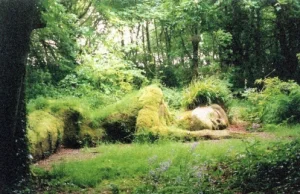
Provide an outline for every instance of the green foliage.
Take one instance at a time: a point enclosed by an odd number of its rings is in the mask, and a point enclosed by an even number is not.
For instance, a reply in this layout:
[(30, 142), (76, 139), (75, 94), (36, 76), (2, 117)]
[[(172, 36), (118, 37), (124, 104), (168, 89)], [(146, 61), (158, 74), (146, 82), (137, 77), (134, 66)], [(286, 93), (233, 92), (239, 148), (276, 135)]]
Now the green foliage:
[(183, 100), (182, 91), (180, 89), (174, 88), (162, 87), (162, 89), (164, 97), (165, 102), (167, 103), (170, 108), (175, 109), (180, 109), (182, 104), (182, 98)]
[(299, 124), (293, 125), (288, 124), (284, 123), (278, 125), (274, 124), (265, 124), (263, 127), (263, 131), (271, 133), (271, 134), (276, 136), (277, 138), (281, 140), (281, 142), (285, 142), (292, 137), (298, 139), (299, 139), (300, 132), (299, 127), (300, 127)]
[[(300, 142), (297, 140), (286, 144), (278, 143), (269, 146), (267, 151), (259, 149), (257, 145), (254, 144), (247, 148), (246, 152), (238, 154), (235, 158), (227, 160), (219, 165), (218, 170), (220, 174), (218, 182), (219, 183), (223, 182), (220, 186), (224, 189), (227, 187), (230, 191), (246, 193), (250, 193), (254, 192), (261, 193), (289, 193), (300, 189), (299, 181), (300, 175), (297, 169), (300, 162), (300, 155), (299, 150), (300, 146)], [(224, 177), (225, 175), (225, 183), (224, 181)]]
[(279, 123), (284, 122), (293, 123), (297, 122), (300, 117), (300, 113), (299, 109), (300, 103), (299, 99), (300, 95), (300, 86), (293, 81), (282, 81), (276, 77), (274, 78), (270, 78), (263, 80), (257, 80), (256, 83), (261, 85), (264, 87), (260, 91), (253, 89), (246, 91), (245, 95), (253, 104), (257, 108), (256, 112), (259, 119), (266, 123)]
[(49, 102), (46, 98), (42, 97), (38, 97), (40, 98), (36, 98), (35, 100), (32, 100), (28, 103), (27, 108), (29, 112), (33, 112), (35, 110), (40, 110), (45, 109), (49, 107)]
[(259, 122), (256, 120), (257, 118), (256, 108), (249, 100), (245, 99), (238, 99), (234, 98), (231, 102), (231, 103), (228, 110), (228, 116), (231, 124), (240, 124), (251, 121), (252, 122)]
[(143, 75), (143, 71), (133, 67), (132, 63), (130, 61), (124, 60), (116, 55), (107, 53), (99, 53), (98, 55), (93, 57), (89, 56), (85, 56), (84, 61), (82, 66), (77, 69), (77, 76), (79, 80), (82, 80), (90, 84), (94, 89), (99, 90), (105, 93), (110, 95), (117, 92), (122, 92), (122, 95), (127, 92), (130, 92), (135, 89), (139, 89), (139, 88), (148, 81)]
[(231, 93), (229, 89), (229, 85), (225, 80), (221, 80), (216, 77), (208, 77), (210, 78), (205, 78), (197, 81), (193, 81), (189, 86), (189, 87), (184, 90), (183, 97), (183, 101), (182, 103), (185, 108), (189, 109), (193, 109), (199, 106), (214, 104), (214, 103), (226, 107), (228, 106), (232, 97)]
[(50, 73), (49, 72), (39, 68), (35, 68), (31, 66), (27, 66), (26, 83), (26, 100), (29, 101), (30, 99), (34, 99), (42, 96), (47, 97), (45, 96), (51, 97), (57, 95), (57, 89), (53, 86), (52, 81), (52, 77)]
[(68, 11), (61, 2), (57, 0), (51, 1), (42, 1), (42, 7), (43, 11), (41, 12), (42, 21), (46, 26), (33, 32), (31, 38), (31, 51), (29, 55), (29, 59), (28, 64), (34, 67), (41, 67), (45, 71), (50, 73), (52, 77), (52, 82), (57, 82), (63, 78), (67, 73), (71, 72), (75, 65), (76, 64), (75, 60), (78, 50), (76, 41), (76, 37), (79, 33), (78, 26), (76, 26), (76, 22), (77, 16), (73, 14), (68, 12)]

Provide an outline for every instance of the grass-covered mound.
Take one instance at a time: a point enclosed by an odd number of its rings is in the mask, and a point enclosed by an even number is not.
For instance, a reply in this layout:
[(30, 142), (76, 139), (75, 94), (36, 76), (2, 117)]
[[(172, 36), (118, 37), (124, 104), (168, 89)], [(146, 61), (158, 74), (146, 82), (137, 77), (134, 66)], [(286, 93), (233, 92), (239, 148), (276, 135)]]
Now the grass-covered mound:
[(136, 135), (137, 134), (146, 133), (150, 133), (161, 134), (166, 133), (167, 127), (171, 122), (172, 119), (168, 110), (167, 106), (163, 100), (163, 94), (161, 90), (158, 86), (151, 85), (137, 92), (134, 92), (126, 96), (118, 102), (110, 105), (102, 109), (97, 110), (93, 114), (93, 119), (98, 127), (103, 128), (106, 134), (105, 139), (111, 141), (128, 142), (132, 142)]
[(61, 145), (63, 133), (63, 129), (64, 123), (59, 119), (48, 113), (44, 111), (39, 110), (29, 114), (28, 119), (28, 136), (30, 148), (30, 152), (34, 159), (43, 158), (55, 152), (57, 148)]
[(98, 128), (102, 128), (105, 133), (104, 140), (116, 142), (124, 142), (126, 143), (134, 141), (153, 141), (162, 138), (181, 140), (193, 140), (210, 138), (215, 139), (229, 138), (233, 136), (229, 131), (223, 131), (217, 130), (213, 131), (209, 130), (193, 131), (189, 131), (189, 129), (181, 126), (178, 127), (176, 122), (167, 105), (164, 100), (163, 91), (156, 85), (150, 85), (137, 92), (132, 93), (126, 96), (118, 102), (98, 110), (93, 113), (93, 119), (96, 123), (95, 124)]
[(39, 98), (34, 101), (30, 102), (28, 106), (28, 137), (30, 145), (30, 150), (34, 160), (40, 159), (48, 156), (54, 152), (62, 145), (66, 147), (77, 148), (87, 145), (96, 145), (103, 137), (103, 130), (98, 128), (93, 127), (92, 122), (89, 116), (88, 112), (90, 109), (88, 105), (83, 101), (76, 98), (70, 98), (57, 100), (41, 98)]
[(135, 91), (125, 96), (120, 100), (105, 107), (97, 109), (91, 113), (92, 122), (93, 120), (92, 126), (103, 129), (104, 133), (105, 133), (104, 138), (105, 141), (116, 142), (123, 142), (128, 143), (132, 141), (134, 137), (136, 120), (138, 112), (141, 107), (138, 101), (139, 92)]
[[(164, 100), (164, 96), (160, 87), (156, 85), (150, 85), (138, 91), (131, 92), (118, 101), (112, 99), (111, 104), (104, 106), (98, 106), (83, 98), (68, 97), (60, 99), (51, 99), (39, 98), (29, 103), (28, 110), (30, 114), (29, 119), (29, 129), (28, 136), (33, 145), (32, 150), (34, 157), (41, 158), (51, 153), (61, 145), (66, 147), (77, 148), (85, 146), (93, 146), (102, 141), (129, 143), (133, 141), (152, 141), (162, 137), (165, 138), (185, 140), (193, 140), (205, 138), (209, 138), (218, 139), (232, 137), (228, 131), (212, 131), (208, 130), (194, 131), (189, 127), (176, 123), (175, 117), (171, 113), (166, 102)], [(51, 138), (51, 146), (41, 146), (39, 142), (48, 142)], [(37, 134), (44, 130), (46, 135), (33, 135), (33, 130)], [(42, 111), (41, 117), (38, 116)], [(187, 118), (187, 122), (191, 121)], [(52, 134), (54, 130), (56, 134)]]
[(171, 123), (173, 119), (168, 109), (167, 105), (164, 101), (164, 97), (161, 89), (156, 86), (147, 86), (142, 92), (140, 97), (139, 98), (139, 102), (141, 105), (141, 110), (139, 110), (137, 120), (136, 126), (137, 130), (137, 134), (145, 133), (149, 133), (166, 134), (168, 133), (168, 128), (167, 128)]

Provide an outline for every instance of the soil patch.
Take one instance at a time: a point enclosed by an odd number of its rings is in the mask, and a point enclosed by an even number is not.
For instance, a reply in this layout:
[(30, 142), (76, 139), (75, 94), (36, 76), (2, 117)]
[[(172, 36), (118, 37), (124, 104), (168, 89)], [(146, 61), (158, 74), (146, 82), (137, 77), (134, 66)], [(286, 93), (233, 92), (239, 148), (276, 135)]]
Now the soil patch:
[(89, 148), (89, 152), (84, 149), (76, 149), (64, 148), (60, 148), (56, 153), (47, 158), (34, 163), (34, 166), (40, 167), (46, 170), (52, 170), (50, 169), (54, 166), (52, 165), (58, 164), (63, 162), (74, 161), (74, 160), (79, 161), (88, 160), (94, 158), (101, 153), (98, 152), (92, 148)]
[(235, 125), (230, 125), (228, 128), (228, 129), (230, 132), (239, 133), (248, 133), (246, 129), (246, 125), (242, 124), (233, 124)]

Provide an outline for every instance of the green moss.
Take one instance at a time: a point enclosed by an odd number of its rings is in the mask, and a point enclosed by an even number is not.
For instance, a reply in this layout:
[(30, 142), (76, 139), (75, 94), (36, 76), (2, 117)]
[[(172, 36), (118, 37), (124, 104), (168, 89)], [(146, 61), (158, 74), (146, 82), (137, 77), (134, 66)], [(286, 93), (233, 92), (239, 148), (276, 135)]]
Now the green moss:
[(116, 113), (111, 115), (105, 119), (102, 125), (102, 126), (105, 130), (106, 134), (105, 140), (114, 142), (118, 142), (129, 143), (133, 141), (135, 131), (136, 117), (137, 111), (133, 112), (129, 113), (131, 114), (121, 113)]
[[(95, 122), (99, 124), (99, 127), (109, 116), (112, 120), (113, 119), (115, 118), (111, 116), (114, 115), (120, 114), (125, 115), (133, 115), (137, 114), (137, 113), (140, 108), (140, 106), (138, 102), (139, 92), (135, 91), (123, 97), (122, 99), (115, 103), (111, 103), (111, 104), (105, 107), (95, 110), (91, 113), (91, 119)], [(115, 120), (119, 120), (118, 116), (116, 116)]]
[[(86, 145), (92, 146), (96, 145), (99, 141), (103, 139), (104, 134), (103, 129), (95, 128), (90, 127), (90, 121), (82, 116), (81, 113), (76, 110), (69, 108), (67, 108), (51, 114), (50, 113), (42, 110), (35, 111), (29, 114), (28, 119), (28, 130), (27, 135), (29, 140), (30, 146), (30, 151), (36, 161), (37, 160), (46, 157), (55, 152), (57, 148), (61, 145), (68, 147), (77, 148)], [(56, 116), (52, 115), (52, 114), (56, 114)]]
[(168, 130), (167, 127), (172, 122), (172, 118), (166, 104), (164, 103), (162, 90), (158, 87), (154, 85), (152, 85), (145, 88), (144, 89), (139, 99), (139, 103), (140, 103), (142, 107), (140, 111), (138, 113), (136, 125), (137, 131), (137, 133), (142, 133), (142, 134), (150, 132), (161, 134), (159, 135), (167, 134)]
[(179, 117), (179, 121), (178, 119), (177, 124), (180, 128), (189, 130), (191, 129), (192, 117), (192, 111), (187, 111), (183, 112)]
[(119, 142), (123, 142), (128, 143), (132, 141), (134, 136), (135, 131), (136, 119), (139, 110), (140, 110), (141, 106), (138, 101), (139, 96), (140, 92), (135, 91), (125, 96), (119, 101), (103, 108), (97, 110), (92, 113), (92, 121), (91, 123), (93, 128), (100, 128), (104, 130), (104, 134), (103, 139), (106, 141)]
[(104, 133), (104, 129), (99, 128), (97, 129), (93, 129), (87, 125), (86, 124), (82, 124), (81, 126), (80, 124), (80, 129), (81, 129), (79, 134), (79, 138), (82, 143), (80, 144), (90, 146), (95, 146), (103, 139)]
[(36, 110), (42, 110), (49, 107), (49, 101), (47, 99), (43, 97), (40, 97), (34, 100), (29, 101), (29, 102), (27, 106), (27, 111), (30, 113)]
[(29, 141), (30, 147), (30, 151), (34, 158), (37, 159), (43, 158), (49, 155), (55, 151), (61, 143), (62, 136), (63, 132), (63, 124), (62, 120), (58, 119), (52, 115), (44, 111), (35, 111), (29, 114), (28, 119), (28, 130), (27, 134)]
[(79, 112), (75, 110), (71, 109), (67, 109), (69, 110), (65, 110), (63, 115), (64, 127), (63, 142), (64, 146), (72, 148), (79, 148), (81, 145), (80, 135), (79, 137), (80, 130), (79, 121), (81, 116)]

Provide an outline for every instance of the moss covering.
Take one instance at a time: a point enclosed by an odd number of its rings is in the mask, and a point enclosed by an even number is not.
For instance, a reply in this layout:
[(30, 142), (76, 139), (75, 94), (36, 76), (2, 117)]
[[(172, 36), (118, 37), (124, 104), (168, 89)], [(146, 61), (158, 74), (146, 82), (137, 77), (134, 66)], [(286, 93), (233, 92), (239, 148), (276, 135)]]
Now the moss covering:
[(64, 108), (54, 113), (49, 109), (32, 111), (28, 117), (28, 125), (27, 136), (29, 140), (30, 146), (30, 151), (35, 161), (36, 160), (44, 158), (48, 156), (54, 152), (62, 145), (66, 147), (74, 148), (78, 148), (86, 145), (91, 146), (95, 146), (99, 141), (103, 139), (104, 134), (102, 128), (92, 127), (91, 121), (87, 118), (84, 118), (80, 112), (74, 109), (70, 108)]
[(28, 135), (30, 151), (34, 158), (34, 159), (38, 159), (46, 157), (54, 152), (58, 147), (61, 143), (63, 131), (63, 124), (62, 120), (58, 119), (52, 115), (44, 111), (39, 110), (33, 112), (29, 114), (28, 119)]
[(81, 146), (96, 146), (102, 139), (103, 141), (104, 133), (104, 129), (98, 128), (99, 129), (94, 129), (90, 127), (85, 123), (84, 123), (80, 125), (79, 139), (80, 139)]
[(136, 119), (138, 112), (141, 107), (138, 102), (138, 98), (140, 94), (139, 92), (134, 92), (127, 95), (118, 102), (110, 105), (93, 113), (93, 119), (91, 120), (98, 121), (94, 125), (94, 127), (102, 128), (104, 131), (103, 137), (104, 141), (129, 143), (133, 141), (135, 131)]
[(91, 146), (95, 146), (99, 141), (103, 139), (104, 134), (102, 129), (98, 127), (93, 127), (90, 120), (82, 115), (80, 112), (74, 109), (70, 108), (69, 108), (62, 111), (61, 110), (60, 117), (63, 119), (64, 123), (63, 145), (66, 147), (73, 148), (79, 148), (85, 145)]
[(152, 132), (153, 133), (157, 133), (162, 135), (168, 133), (168, 129), (167, 126), (171, 124), (172, 120), (173, 120), (169, 111), (163, 99), (163, 95), (162, 90), (158, 87), (154, 85), (153, 85), (146, 87), (142, 92), (141, 96), (139, 98), (139, 104), (140, 102), (142, 108), (141, 109), (138, 113), (136, 125), (137, 130), (137, 134), (144, 133)]
[(63, 145), (66, 147), (75, 148), (79, 148), (81, 144), (81, 141), (79, 136), (80, 130), (79, 121), (80, 117), (80, 113), (78, 111), (71, 109), (67, 109), (69, 110), (65, 110), (62, 119), (63, 117), (64, 123), (64, 128), (63, 141)]
[[(39, 106), (32, 106), (28, 119), (28, 136), (30, 143), (30, 149), (32, 154), (35, 159), (39, 159), (48, 156), (56, 150), (62, 144), (67, 147), (77, 148), (85, 145), (94, 146), (100, 141), (106, 140), (112, 142), (120, 142), (129, 143), (135, 139), (142, 139), (142, 141), (154, 141), (160, 138), (167, 138), (185, 140), (193, 140), (207, 138), (213, 138), (215, 139), (228, 137), (232, 135), (227, 131), (221, 132), (217, 131), (213, 132), (208, 130), (196, 131), (199, 124), (195, 122), (191, 111), (184, 112), (177, 126), (165, 102), (162, 90), (157, 85), (151, 85), (139, 91), (133, 92), (117, 102), (102, 108), (92, 109), (91, 107), (80, 104), (80, 100), (71, 98), (68, 100), (40, 100)], [(40, 106), (40, 104), (47, 104), (47, 106)], [(38, 111), (33, 109), (38, 107)]]

